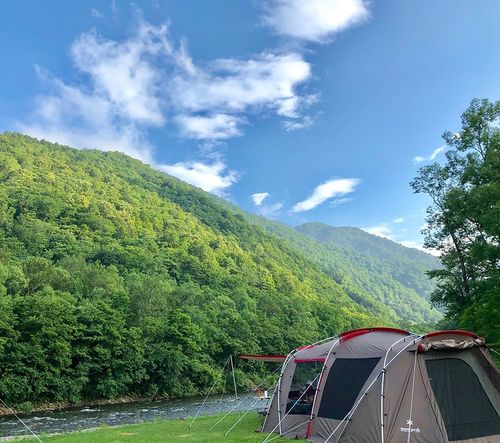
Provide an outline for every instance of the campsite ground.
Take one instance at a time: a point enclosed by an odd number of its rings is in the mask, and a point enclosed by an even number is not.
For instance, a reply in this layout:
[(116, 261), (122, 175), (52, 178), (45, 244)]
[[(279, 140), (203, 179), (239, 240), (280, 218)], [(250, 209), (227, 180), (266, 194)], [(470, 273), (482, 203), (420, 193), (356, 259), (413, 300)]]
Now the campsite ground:
[[(104, 442), (109, 443), (134, 442), (132, 443), (169, 442), (204, 443), (222, 442), (229, 443), (260, 443), (265, 438), (264, 434), (255, 432), (261, 423), (261, 419), (257, 414), (253, 413), (247, 415), (227, 437), (223, 435), (242, 414), (232, 414), (212, 431), (208, 430), (222, 416), (199, 417), (191, 429), (188, 428), (189, 420), (163, 420), (135, 425), (131, 425), (112, 427), (105, 427), (79, 432), (50, 436), (41, 436), (43, 442), (98, 443)], [(288, 439), (279, 439), (279, 441), (292, 441)], [(35, 441), (34, 439), (22, 440), (25, 441)]]

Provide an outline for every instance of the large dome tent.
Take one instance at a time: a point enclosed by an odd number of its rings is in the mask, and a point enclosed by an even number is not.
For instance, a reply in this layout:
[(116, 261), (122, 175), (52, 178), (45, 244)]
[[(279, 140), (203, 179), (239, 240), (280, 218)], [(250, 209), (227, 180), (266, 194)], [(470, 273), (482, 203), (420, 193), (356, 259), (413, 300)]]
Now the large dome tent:
[(269, 434), (264, 441), (274, 439), (274, 433), (293, 438), (302, 438), (313, 442), (372, 443), (441, 443), (456, 442), (485, 443), (500, 442), (500, 374), (489, 354), (483, 338), (467, 331), (440, 331), (421, 336), (404, 330), (391, 328), (367, 328), (346, 332), (329, 339), (293, 350), (284, 360), (279, 378), (261, 430)]

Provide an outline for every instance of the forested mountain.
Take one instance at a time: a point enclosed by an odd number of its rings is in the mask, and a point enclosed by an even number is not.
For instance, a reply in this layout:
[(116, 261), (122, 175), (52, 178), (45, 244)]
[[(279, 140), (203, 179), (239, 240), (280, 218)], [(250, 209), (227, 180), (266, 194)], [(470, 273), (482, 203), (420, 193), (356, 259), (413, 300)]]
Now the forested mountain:
[[(369, 325), (398, 325), (405, 321), (424, 321), (435, 318), (422, 307), (408, 306), (400, 312), (384, 305), (379, 295), (373, 294), (368, 277), (359, 285), (356, 275), (365, 273), (350, 262), (335, 275), (331, 269), (332, 255), (322, 259), (300, 244), (306, 239), (317, 248), (321, 244), (282, 225), (285, 235), (268, 232), (272, 222), (261, 221), (213, 196), (119, 153), (74, 149), (7, 132), (0, 139), (0, 397), (11, 404), (23, 405), (50, 401), (73, 401), (129, 395), (191, 395), (204, 390), (218, 373), (218, 369), (230, 353), (286, 352), (292, 347), (348, 329)], [(295, 239), (287, 239), (288, 231), (295, 232)], [(244, 376), (239, 373), (239, 383), (244, 383)]]
[[(373, 254), (360, 252), (369, 249), (372, 243), (377, 244), (380, 239), (357, 228), (334, 228), (328, 225), (312, 223), (307, 225), (302, 225), (295, 229), (279, 223), (261, 218), (251, 217), (258, 224), (302, 252), (320, 266), (322, 270), (343, 286), (351, 298), (368, 309), (386, 309), (390, 315), (399, 319), (399, 324), (416, 331), (432, 325), (441, 318), (442, 314), (432, 307), (428, 301), (433, 285), (425, 275), (425, 271), (439, 267), (439, 260), (424, 253), (395, 244), (388, 248), (384, 259)], [(321, 230), (341, 232), (348, 231), (353, 239), (358, 235), (357, 242), (339, 241), (340, 245), (335, 245), (334, 240), (327, 241), (315, 240), (313, 233)], [(417, 259), (422, 256), (422, 262), (403, 256), (407, 253), (411, 256), (415, 251)], [(394, 247), (394, 254), (389, 254), (390, 249)], [(308, 231), (312, 235), (307, 235), (300, 231)], [(427, 260), (429, 265), (423, 265)]]
[(316, 222), (303, 224), (295, 228), (300, 232), (314, 238), (321, 243), (331, 247), (343, 254), (347, 253), (358, 266), (365, 267), (365, 262), (370, 262), (374, 272), (388, 274), (404, 286), (414, 290), (420, 296), (428, 301), (435, 284), (424, 274), (427, 270), (441, 268), (441, 263), (439, 259), (429, 254), (413, 248), (408, 248), (390, 240), (366, 232), (358, 228), (350, 227), (335, 227)]

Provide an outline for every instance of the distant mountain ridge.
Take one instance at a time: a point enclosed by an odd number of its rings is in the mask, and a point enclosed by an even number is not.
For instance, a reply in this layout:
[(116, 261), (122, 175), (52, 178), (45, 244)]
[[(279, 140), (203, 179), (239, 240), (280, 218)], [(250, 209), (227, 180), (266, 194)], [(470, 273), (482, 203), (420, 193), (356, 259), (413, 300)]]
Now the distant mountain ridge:
[(318, 222), (310, 222), (299, 225), (295, 229), (298, 231), (310, 236), (323, 243), (355, 250), (362, 253), (383, 259), (399, 257), (415, 261), (423, 264), (429, 267), (440, 266), (440, 260), (432, 255), (414, 248), (407, 247), (388, 239), (371, 234), (359, 228), (353, 227), (336, 227), (326, 224)]
[(370, 234), (361, 229), (353, 227), (335, 227), (319, 222), (301, 224), (294, 229), (315, 239), (321, 243), (345, 251), (352, 251), (360, 255), (370, 257), (389, 266), (390, 275), (402, 284), (415, 290), (418, 295), (428, 299), (434, 287), (433, 282), (424, 276), (425, 271), (441, 267), (441, 261), (436, 257), (422, 251), (404, 246), (391, 240)]
[(337, 228), (321, 223), (309, 223), (293, 228), (278, 222), (251, 215), (250, 220), (277, 236), (305, 254), (310, 259), (318, 264), (323, 271), (344, 287), (351, 298), (369, 310), (387, 310), (391, 317), (400, 318), (399, 323), (412, 330), (426, 324), (431, 325), (442, 318), (442, 313), (431, 306), (428, 300), (435, 284), (426, 277), (425, 271), (441, 266), (439, 259), (430, 255), (375, 236), (353, 227)]

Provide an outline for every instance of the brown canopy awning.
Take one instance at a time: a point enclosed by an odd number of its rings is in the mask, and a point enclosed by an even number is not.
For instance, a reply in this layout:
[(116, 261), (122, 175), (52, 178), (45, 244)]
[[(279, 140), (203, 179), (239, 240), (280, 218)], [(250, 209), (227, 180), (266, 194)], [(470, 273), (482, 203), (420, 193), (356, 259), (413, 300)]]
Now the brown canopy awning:
[(240, 354), (239, 357), (240, 358), (248, 360), (258, 361), (269, 362), (275, 362), (279, 363), (285, 361), (286, 357), (288, 356), (280, 355), (266, 355), (244, 354)]

